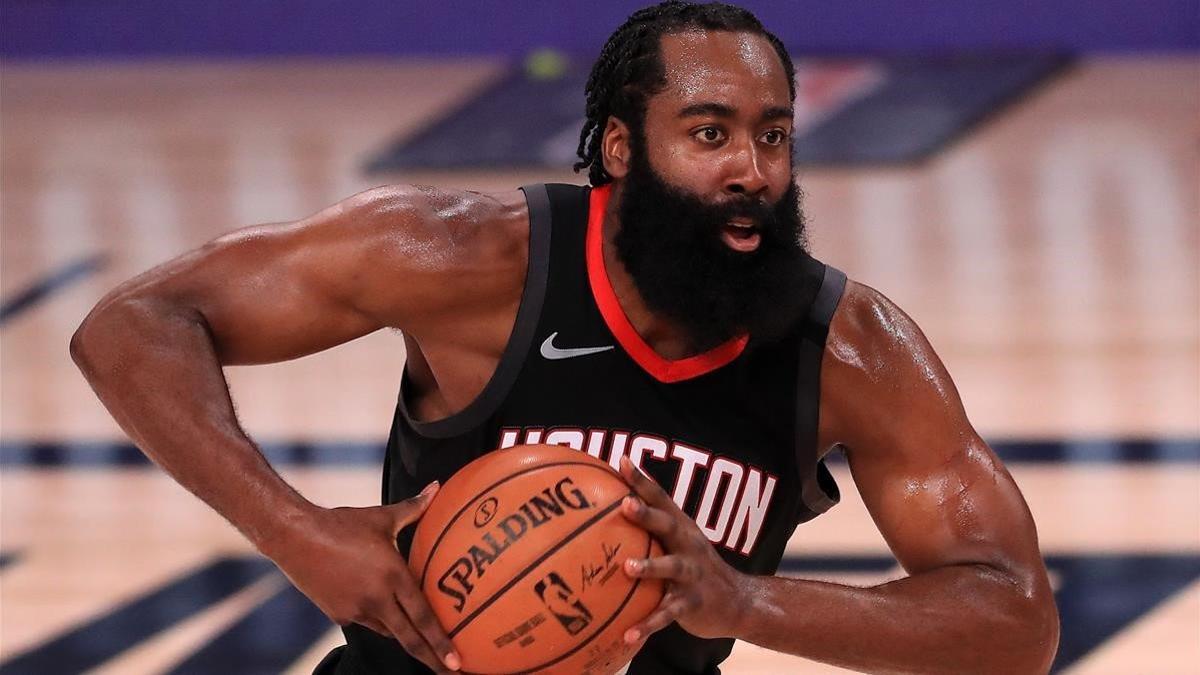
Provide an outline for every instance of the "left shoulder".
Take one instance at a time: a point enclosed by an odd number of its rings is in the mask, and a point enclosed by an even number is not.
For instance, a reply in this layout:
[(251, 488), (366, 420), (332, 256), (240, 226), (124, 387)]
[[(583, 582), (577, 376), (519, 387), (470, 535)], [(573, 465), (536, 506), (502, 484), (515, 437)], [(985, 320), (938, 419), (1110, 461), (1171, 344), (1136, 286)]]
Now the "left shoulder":
[(965, 424), (965, 417), (958, 394), (946, 369), (927, 338), (912, 318), (882, 293), (864, 284), (850, 281), (831, 323), (822, 364), (822, 435), (828, 442), (846, 444), (848, 437), (862, 431), (865, 425), (880, 435), (927, 421), (954, 419)]
[(850, 279), (831, 322), (827, 344), (827, 357), (853, 368), (866, 371), (905, 355), (915, 356), (915, 352), (930, 348), (928, 341), (912, 318), (880, 291)]

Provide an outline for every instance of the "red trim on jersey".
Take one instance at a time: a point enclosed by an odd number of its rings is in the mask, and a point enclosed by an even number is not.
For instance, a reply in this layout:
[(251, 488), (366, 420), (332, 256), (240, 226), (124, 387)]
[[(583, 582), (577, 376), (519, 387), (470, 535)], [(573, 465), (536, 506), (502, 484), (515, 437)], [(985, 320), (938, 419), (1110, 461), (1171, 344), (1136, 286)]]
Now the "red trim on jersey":
[(607, 185), (591, 189), (586, 239), (586, 261), (588, 277), (595, 301), (609, 329), (630, 357), (659, 382), (672, 383), (700, 376), (730, 363), (742, 353), (748, 341), (748, 335), (738, 336), (706, 352), (678, 360), (670, 360), (661, 356), (650, 347), (632, 325), (620, 304), (610, 282), (603, 256), (602, 226), (611, 187)]

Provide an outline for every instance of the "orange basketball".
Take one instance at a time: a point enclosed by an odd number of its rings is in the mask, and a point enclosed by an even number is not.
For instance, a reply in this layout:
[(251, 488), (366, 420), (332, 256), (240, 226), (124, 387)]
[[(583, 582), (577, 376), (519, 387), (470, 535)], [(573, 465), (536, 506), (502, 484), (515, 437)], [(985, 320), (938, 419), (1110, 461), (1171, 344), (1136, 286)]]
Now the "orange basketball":
[(463, 672), (495, 674), (532, 672), (608, 675), (633, 658), (634, 648), (623, 641), (625, 631), (653, 611), (664, 593), (660, 581), (629, 578), (622, 570), (623, 560), (662, 554), (658, 541), (620, 515), (619, 506), (631, 489), (608, 464), (569, 448), (536, 444), (491, 452), (462, 468), (442, 487), (417, 526), (408, 562), (431, 606), (462, 658)]

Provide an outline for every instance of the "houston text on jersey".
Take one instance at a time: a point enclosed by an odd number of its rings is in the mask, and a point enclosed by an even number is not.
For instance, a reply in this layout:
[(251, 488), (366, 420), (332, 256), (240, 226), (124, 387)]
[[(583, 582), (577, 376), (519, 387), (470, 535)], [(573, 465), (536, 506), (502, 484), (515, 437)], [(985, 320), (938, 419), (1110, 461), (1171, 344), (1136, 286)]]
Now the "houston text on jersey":
[[(567, 446), (608, 462), (616, 470), (623, 455), (641, 470), (644, 461), (653, 460), (665, 463), (675, 469), (673, 482), (659, 481), (675, 502), (692, 517), (710, 542), (747, 556), (753, 551), (775, 492), (777, 477), (764, 470), (709, 451), (696, 445), (668, 439), (654, 434), (596, 428), (555, 427), (550, 429), (507, 427), (501, 430), (497, 447), (501, 449), (539, 443)], [(691, 512), (686, 505), (694, 484), (699, 485), (701, 473), (703, 485), (699, 502)]]

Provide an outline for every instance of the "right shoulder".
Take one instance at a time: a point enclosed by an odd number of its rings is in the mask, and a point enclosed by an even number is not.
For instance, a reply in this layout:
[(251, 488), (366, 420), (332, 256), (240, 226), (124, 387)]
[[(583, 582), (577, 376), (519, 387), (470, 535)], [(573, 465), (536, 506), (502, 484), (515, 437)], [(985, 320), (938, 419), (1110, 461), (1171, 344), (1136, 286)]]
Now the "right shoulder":
[(355, 195), (317, 214), (313, 218), (344, 221), (346, 227), (385, 245), (386, 250), (406, 257), (422, 251), (441, 254), (439, 258), (417, 255), (423, 263), (450, 262), (460, 256), (486, 255), (493, 247), (525, 247), (528, 235), (528, 209), (521, 190), (496, 193), (485, 193), (417, 185), (390, 185), (370, 189)]
[(488, 193), (413, 185), (390, 185), (365, 190), (308, 218), (339, 231), (348, 245), (357, 248), (358, 264), (346, 271), (356, 283), (346, 285), (357, 295), (352, 301), (390, 325), (399, 326), (400, 313), (408, 323), (434, 321), (444, 312), (470, 312), (508, 303), (521, 295), (528, 258), (529, 216), (522, 190)]

